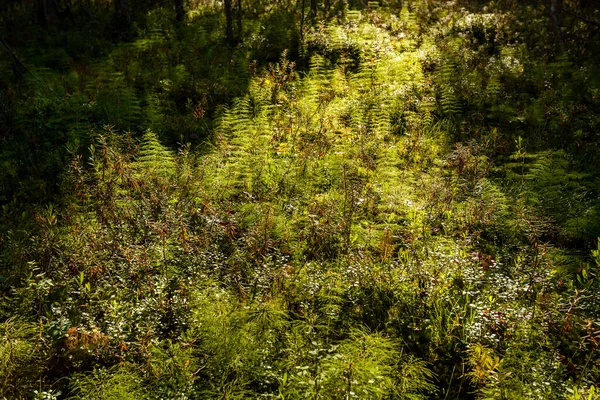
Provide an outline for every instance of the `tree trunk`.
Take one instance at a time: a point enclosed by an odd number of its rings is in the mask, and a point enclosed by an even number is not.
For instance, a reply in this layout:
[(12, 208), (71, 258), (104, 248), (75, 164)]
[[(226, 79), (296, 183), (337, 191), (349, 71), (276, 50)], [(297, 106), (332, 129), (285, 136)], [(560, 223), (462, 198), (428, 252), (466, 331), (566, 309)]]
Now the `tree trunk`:
[(40, 18), (41, 22), (45, 25), (47, 24), (51, 24), (56, 21), (58, 14), (58, 7), (57, 0), (41, 0)]
[(316, 19), (317, 15), (317, 0), (310, 0), (310, 21), (314, 23)]
[(564, 42), (562, 32), (560, 27), (562, 19), (562, 0), (551, 0), (551, 7), (550, 5), (552, 27), (557, 45), (560, 53), (563, 53), (565, 50)]
[(233, 31), (233, 19), (232, 0), (224, 0), (224, 8), (226, 19), (226, 38), (229, 45), (231, 46), (235, 45), (235, 41)]
[(304, 46), (304, 36), (305, 16), (305, 1), (307, 0), (301, 0), (301, 11), (300, 30), (300, 46)]
[(131, 19), (130, 15), (129, 0), (115, 0), (115, 10), (117, 17), (127, 25), (130, 23)]
[(237, 36), (238, 42), (242, 42), (243, 30), (243, 15), (242, 0), (237, 0), (236, 7), (236, 12), (237, 32)]
[(184, 23), (185, 17), (185, 12), (183, 0), (174, 0), (175, 4), (176, 14), (176, 22), (180, 24)]

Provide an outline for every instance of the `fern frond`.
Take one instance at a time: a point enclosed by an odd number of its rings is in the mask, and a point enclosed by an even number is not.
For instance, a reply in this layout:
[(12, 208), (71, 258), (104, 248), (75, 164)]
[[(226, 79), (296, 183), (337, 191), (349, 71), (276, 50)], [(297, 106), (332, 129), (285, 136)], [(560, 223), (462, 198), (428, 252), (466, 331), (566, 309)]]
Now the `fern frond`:
[(491, 102), (496, 102), (499, 98), (501, 94), (503, 87), (501, 82), (499, 78), (495, 75), (494, 75), (489, 79), (486, 90), (488, 97), (493, 101)]
[(135, 161), (134, 166), (139, 172), (143, 176), (153, 177), (158, 176), (162, 177), (174, 175), (176, 169), (176, 165), (174, 156), (170, 150), (161, 144), (155, 133), (148, 131), (143, 135), (141, 144)]
[(457, 90), (456, 82), (457, 78), (457, 74), (456, 65), (451, 62), (445, 62), (438, 71), (440, 82), (440, 100), (442, 111), (449, 116), (453, 116), (459, 113), (461, 109), (459, 98), (456, 92)]

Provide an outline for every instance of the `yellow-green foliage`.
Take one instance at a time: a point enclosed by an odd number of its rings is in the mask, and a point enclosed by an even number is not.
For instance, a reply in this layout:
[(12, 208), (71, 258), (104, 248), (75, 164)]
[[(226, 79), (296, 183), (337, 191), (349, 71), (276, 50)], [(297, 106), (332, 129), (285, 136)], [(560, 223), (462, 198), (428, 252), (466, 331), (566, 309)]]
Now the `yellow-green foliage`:
[(164, 146), (160, 143), (155, 133), (148, 131), (144, 135), (136, 156), (135, 166), (140, 171), (140, 175), (147, 179), (152, 179), (153, 177), (168, 176), (175, 173), (176, 166), (173, 154)]
[[(312, 21), (298, 2), (243, 2), (241, 43), (225, 50), (222, 42), (224, 18), (203, 2), (175, 29), (166, 8), (146, 9), (132, 27), (137, 35), (113, 47), (86, 72), (72, 72), (62, 90), (78, 93), (68, 102), (57, 102), (39, 92), (10, 118), (16, 129), (31, 129), (33, 133), (2, 154), (2, 186), (26, 170), (14, 155), (43, 147), (42, 137), (52, 138), (48, 150), (65, 143), (73, 154), (67, 170), (55, 173), (62, 193), (26, 207), (17, 204), (27, 190), (42, 191), (41, 166), (30, 167), (32, 179), (3, 199), (0, 239), (0, 338), (0, 396), (10, 397), (108, 399), (428, 399), (542, 399), (594, 398), (598, 376), (598, 251), (590, 252), (590, 241), (598, 236), (597, 172), (584, 165), (582, 154), (594, 154), (591, 127), (594, 123), (593, 65), (577, 70), (567, 54), (546, 65), (523, 44), (518, 29), (534, 34), (496, 4), (477, 12), (454, 3), (431, 1), (368, 2), (366, 10), (350, 10), (348, 2), (319, 3), (319, 17), (330, 4), (328, 19)], [(68, 68), (66, 50), (53, 53), (57, 68)], [(571, 124), (577, 125), (577, 135), (557, 135)], [(51, 166), (67, 159), (57, 150)], [(84, 110), (81, 120), (68, 114), (74, 110)], [(39, 68), (39, 75), (52, 76), (52, 70)], [(3, 139), (18, 131), (1, 131)], [(556, 145), (573, 138), (575, 145)]]
[(36, 328), (30, 324), (22, 322), (15, 318), (12, 318), (0, 323), (0, 395), (7, 398), (18, 398), (27, 396), (27, 389), (32, 387), (39, 372), (39, 367), (34, 366), (39, 360), (39, 341), (36, 345)]
[(142, 387), (143, 380), (141, 374), (136, 370), (136, 366), (130, 365), (124, 365), (108, 369), (98, 369), (86, 374), (76, 375), (72, 377), (71, 389), (73, 390), (73, 398), (85, 400), (115, 400), (122, 399), (124, 400), (145, 399), (149, 397)]

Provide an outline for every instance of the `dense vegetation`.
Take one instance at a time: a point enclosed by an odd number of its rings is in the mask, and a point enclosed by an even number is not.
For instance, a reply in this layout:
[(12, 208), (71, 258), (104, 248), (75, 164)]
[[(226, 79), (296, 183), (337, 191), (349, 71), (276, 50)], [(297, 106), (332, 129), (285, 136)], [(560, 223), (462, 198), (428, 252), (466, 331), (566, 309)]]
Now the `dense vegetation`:
[(599, 9), (590, 1), (340, 1), (203, 1), (99, 0), (74, 2), (9, 0), (0, 9), (0, 399), (600, 399), (600, 70)]

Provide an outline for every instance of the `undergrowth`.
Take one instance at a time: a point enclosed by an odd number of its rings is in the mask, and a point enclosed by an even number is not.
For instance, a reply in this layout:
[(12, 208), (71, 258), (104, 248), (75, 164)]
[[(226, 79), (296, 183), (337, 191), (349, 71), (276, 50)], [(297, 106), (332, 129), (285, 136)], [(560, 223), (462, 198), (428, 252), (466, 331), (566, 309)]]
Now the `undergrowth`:
[[(150, 16), (148, 35), (114, 47), (101, 63), (80, 74), (75, 70), (61, 74), (64, 83), (37, 93), (12, 114), (13, 133), (28, 129), (32, 143), (55, 131), (65, 135), (35, 144), (29, 158), (44, 153), (43, 165), (15, 158), (30, 150), (17, 144), (2, 151), (3, 215), (1, 242), (0, 395), (6, 398), (157, 399), (311, 398), (316, 399), (597, 399), (600, 292), (597, 273), (600, 262), (597, 171), (582, 164), (582, 157), (596, 158), (596, 150), (563, 145), (561, 119), (578, 118), (563, 109), (580, 106), (597, 88), (577, 94), (555, 89), (570, 66), (568, 59), (540, 62), (513, 35), (511, 13), (448, 12), (425, 1), (395, 9), (374, 7), (359, 12), (341, 8), (335, 17), (306, 29), (294, 60), (287, 50), (260, 66), (249, 62), (248, 55), (273, 51), (262, 46), (220, 54), (208, 29), (192, 22), (176, 34), (161, 26), (161, 15)], [(38, 184), (45, 189), (41, 170), (54, 167), (58, 194), (22, 208), (18, 202)], [(568, 134), (580, 139), (592, 134), (581, 117)], [(173, 63), (173, 52), (188, 62), (203, 50), (216, 58), (211, 61)], [(534, 101), (517, 88), (546, 86)], [(27, 183), (12, 181), (23, 169), (36, 171)], [(51, 151), (59, 144), (70, 152)]]

